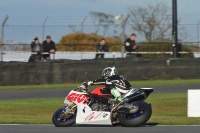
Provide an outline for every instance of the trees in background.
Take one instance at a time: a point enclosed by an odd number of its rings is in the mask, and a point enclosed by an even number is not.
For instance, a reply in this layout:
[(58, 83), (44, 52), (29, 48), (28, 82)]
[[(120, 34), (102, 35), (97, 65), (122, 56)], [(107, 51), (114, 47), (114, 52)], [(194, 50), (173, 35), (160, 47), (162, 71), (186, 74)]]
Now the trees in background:
[[(138, 7), (130, 6), (128, 9), (130, 13), (131, 17), (130, 16), (131, 20), (132, 23), (130, 25), (133, 31), (136, 31), (141, 36), (148, 42), (161, 42), (172, 41), (172, 19), (171, 15), (168, 14), (171, 13), (171, 9), (163, 2), (158, 2), (155, 4), (149, 4), (145, 6), (141, 7)], [(184, 40), (187, 36), (186, 32), (184, 28), (180, 26), (179, 29), (179, 38), (180, 40), (184, 38)]]
[(114, 16), (112, 15), (101, 12), (97, 12), (91, 11), (89, 14), (93, 22), (94, 27), (95, 25), (95, 29), (94, 33), (97, 34), (98, 34), (98, 33), (100, 29), (101, 26), (103, 29), (103, 33), (104, 37), (106, 35), (108, 30), (110, 26), (111, 25), (115, 23)]
[(151, 42), (156, 41), (160, 41), (164, 39), (167, 40), (171, 40), (171, 30), (172, 26), (170, 17), (168, 15), (170, 8), (164, 3), (159, 3), (159, 2), (155, 4), (149, 4), (143, 7), (134, 7), (132, 6), (128, 8), (129, 11), (131, 16), (130, 18), (132, 22), (130, 26), (131, 26), (132, 30), (135, 31), (145, 38), (146, 41)]

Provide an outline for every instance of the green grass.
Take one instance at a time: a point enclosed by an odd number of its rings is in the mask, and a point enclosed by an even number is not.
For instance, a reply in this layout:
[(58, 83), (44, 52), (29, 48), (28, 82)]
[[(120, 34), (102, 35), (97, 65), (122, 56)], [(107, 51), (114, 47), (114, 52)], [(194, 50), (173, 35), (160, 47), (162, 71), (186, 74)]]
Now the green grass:
[(200, 123), (200, 118), (188, 118), (187, 115), (187, 93), (177, 93), (173, 94), (153, 94), (148, 98), (146, 102), (152, 103), (152, 105), (153, 113), (151, 119), (147, 122), (150, 123), (157, 123), (163, 125), (199, 125)]
[[(51, 119), (52, 115), (56, 110), (64, 105), (63, 102), (64, 99), (60, 98), (58, 99), (30, 99), (18, 100), (0, 101), (0, 123), (13, 123), (34, 124), (51, 124)], [(147, 124), (157, 123), (161, 125), (165, 124), (170, 125), (199, 125), (200, 123), (200, 118), (188, 118), (187, 115), (187, 94), (185, 93), (178, 93), (176, 94), (154, 94), (150, 95), (146, 102), (148, 102), (152, 104), (153, 113), (151, 118), (148, 122)]]
[(51, 119), (52, 115), (56, 110), (64, 105), (63, 103), (64, 99), (65, 98), (61, 99), (29, 99), (5, 101), (0, 101), (0, 123), (6, 124), (4, 123), (9, 123), (13, 124), (13, 123), (32, 124), (47, 124), (51, 123)]
[[(180, 79), (177, 79), (173, 80), (153, 80), (137, 81), (131, 81), (132, 86), (153, 86), (170, 85), (175, 85), (192, 84), (200, 84), (200, 79), (196, 79), (184, 80)], [(0, 86), (0, 90), (21, 90), (38, 89), (50, 89), (67, 88), (74, 88), (78, 87), (81, 83), (73, 83), (75, 84), (69, 83), (71, 84), (68, 83), (64, 84), (57, 84), (41, 85), (32, 85), (16, 86)]]

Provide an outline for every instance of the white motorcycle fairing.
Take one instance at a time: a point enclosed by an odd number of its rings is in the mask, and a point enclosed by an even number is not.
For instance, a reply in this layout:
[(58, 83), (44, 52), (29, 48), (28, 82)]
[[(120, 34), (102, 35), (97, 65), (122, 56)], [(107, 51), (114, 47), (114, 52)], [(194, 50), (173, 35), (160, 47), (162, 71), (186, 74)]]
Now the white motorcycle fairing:
[(76, 104), (77, 106), (76, 125), (77, 124), (95, 124), (108, 125), (112, 125), (110, 118), (110, 112), (100, 111), (92, 111), (92, 110), (86, 103), (86, 101), (88, 98), (84, 92), (80, 92), (74, 91), (72, 90), (69, 94), (64, 101), (65, 104), (68, 104), (72, 102)]

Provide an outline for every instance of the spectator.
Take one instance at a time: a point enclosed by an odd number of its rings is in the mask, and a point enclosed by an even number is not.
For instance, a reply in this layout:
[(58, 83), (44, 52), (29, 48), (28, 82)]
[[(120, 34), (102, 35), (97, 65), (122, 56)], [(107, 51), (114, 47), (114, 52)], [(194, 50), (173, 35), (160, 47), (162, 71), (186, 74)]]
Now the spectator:
[[(108, 44), (107, 46), (106, 44), (106, 40), (105, 39), (101, 39), (101, 42), (100, 40), (99, 44), (96, 45), (96, 51), (99, 52), (109, 52)], [(95, 59), (96, 58), (104, 58), (104, 53), (96, 53)]]
[[(52, 41), (50, 36), (48, 35), (46, 38), (45, 42), (44, 40), (42, 44), (43, 52), (53, 53), (53, 55), (56, 51), (56, 49), (54, 41)], [(50, 54), (43, 54), (43, 59), (48, 60), (50, 60)]]
[(41, 60), (41, 43), (39, 41), (38, 37), (35, 37), (30, 46), (31, 46), (31, 50), (32, 52), (36, 52), (36, 54), (34, 53), (33, 55), (32, 53), (29, 59), (29, 62), (34, 62), (36, 60)]
[(135, 41), (136, 35), (137, 34), (132, 33), (134, 34), (131, 34), (130, 38), (126, 39), (125, 44), (125, 48), (127, 52), (131, 52), (135, 51), (138, 47), (138, 46)]
[(101, 39), (100, 43), (96, 45), (96, 51), (99, 52), (109, 52), (109, 48), (107, 44), (106, 46), (106, 40), (105, 39)]

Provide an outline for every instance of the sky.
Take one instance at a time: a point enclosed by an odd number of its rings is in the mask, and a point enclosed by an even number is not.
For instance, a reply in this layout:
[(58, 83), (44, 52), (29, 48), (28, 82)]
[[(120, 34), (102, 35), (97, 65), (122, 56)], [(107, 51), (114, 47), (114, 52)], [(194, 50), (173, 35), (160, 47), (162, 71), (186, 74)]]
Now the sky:
[[(80, 25), (84, 18), (88, 16), (84, 24), (87, 25), (92, 25), (92, 20), (89, 16), (90, 11), (100, 12), (104, 12), (115, 16), (119, 14), (127, 15), (128, 11), (128, 7), (136, 8), (138, 7), (145, 6), (148, 4), (153, 4), (157, 2), (164, 1), (171, 9), (172, 5), (172, 0), (0, 0), (0, 23), (7, 14), (10, 17), (6, 23), (7, 27), (6, 32), (5, 39), (9, 40), (10, 39), (19, 39), (15, 42), (23, 41), (21, 42), (26, 42), (32, 38), (37, 35), (38, 30), (40, 39), (42, 32), (41, 27), (34, 28), (28, 27), (27, 28), (21, 27), (11, 27), (11, 25), (41, 25), (48, 16), (48, 19), (45, 25), (64, 25), (75, 24)], [(181, 24), (197, 24), (200, 20), (200, 10), (199, 6), (200, 4), (200, 0), (178, 0), (178, 16), (180, 20)], [(56, 27), (55, 30), (51, 26), (51, 31), (45, 30), (45, 35), (52, 34), (52, 31), (56, 31), (53, 33), (60, 36), (55, 39), (57, 42), (61, 36), (66, 33), (65, 31), (70, 29), (60, 27)], [(26, 38), (26, 40), (22, 40), (22, 38)], [(33, 29), (33, 32), (29, 32)], [(197, 28), (195, 26), (193, 29)], [(171, 12), (168, 13), (171, 15)], [(192, 29), (190, 32), (192, 33)]]
[[(70, 18), (69, 23), (80, 22), (84, 19), (85, 16), (88, 16), (90, 11), (104, 12), (110, 14), (114, 15), (122, 14), (127, 15), (127, 8), (131, 6), (135, 7), (144, 6), (151, 3), (152, 4), (158, 1), (164, 1), (171, 9), (171, 4), (172, 0), (0, 0), (0, 22), (4, 18), (7, 13), (10, 17), (7, 23), (12, 23), (20, 21), (21, 24), (41, 24), (48, 15), (49, 19), (48, 23), (49, 22), (54, 22), (58, 24), (63, 24), (59, 20)], [(199, 9), (200, 1), (198, 0), (178, 0), (178, 11), (179, 17), (182, 21), (182, 23), (192, 23), (196, 24), (200, 19), (200, 7)], [(28, 18), (32, 21), (31, 22), (25, 19)], [(168, 14), (171, 15), (171, 13)]]

